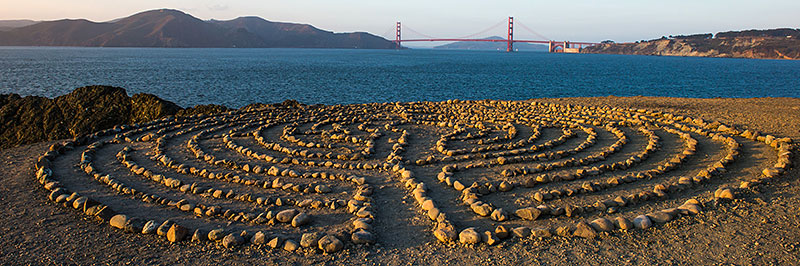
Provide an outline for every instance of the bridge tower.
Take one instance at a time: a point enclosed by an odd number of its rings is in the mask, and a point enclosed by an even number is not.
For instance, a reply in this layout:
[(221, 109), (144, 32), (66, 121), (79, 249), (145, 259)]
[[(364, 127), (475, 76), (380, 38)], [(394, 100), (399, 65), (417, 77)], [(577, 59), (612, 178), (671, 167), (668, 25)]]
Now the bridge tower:
[(507, 52), (512, 52), (513, 50), (513, 17), (509, 17), (508, 20), (508, 35), (507, 48)]
[(396, 42), (395, 40), (396, 45), (396, 49), (400, 49), (401, 47), (401, 22), (398, 21), (396, 24)]

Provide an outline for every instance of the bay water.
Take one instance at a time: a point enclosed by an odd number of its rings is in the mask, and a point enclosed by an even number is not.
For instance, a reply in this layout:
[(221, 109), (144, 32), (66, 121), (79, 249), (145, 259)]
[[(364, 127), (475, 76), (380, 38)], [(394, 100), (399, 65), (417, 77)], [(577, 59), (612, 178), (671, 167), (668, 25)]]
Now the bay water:
[(151, 93), (184, 107), (200, 104), (220, 104), (236, 108), (252, 103), (272, 103), (292, 99), (308, 104), (341, 104), (400, 101), (438, 101), (450, 99), (494, 99), (517, 100), (545, 97), (603, 96), (657, 96), (706, 98), (719, 97), (800, 97), (800, 61), (714, 58), (581, 54), (554, 54), (538, 52), (462, 51), (426, 49), (390, 50), (300, 49), (249, 49), (115, 48), (30, 47), (0, 47), (0, 94), (12, 93), (53, 97), (65, 94), (78, 87), (90, 85), (108, 85), (126, 88), (129, 94)]

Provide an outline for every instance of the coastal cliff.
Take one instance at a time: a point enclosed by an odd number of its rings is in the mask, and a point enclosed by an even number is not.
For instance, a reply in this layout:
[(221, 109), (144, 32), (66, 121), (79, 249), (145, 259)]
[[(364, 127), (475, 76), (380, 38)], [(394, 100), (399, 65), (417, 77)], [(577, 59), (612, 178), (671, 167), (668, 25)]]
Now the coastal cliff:
[(206, 114), (227, 111), (227, 107), (216, 105), (206, 105), (184, 108), (153, 95), (141, 93), (129, 97), (124, 88), (105, 86), (89, 86), (76, 89), (72, 92), (52, 99), (36, 96), (21, 97), (16, 94), (8, 94), (0, 95), (0, 149), (36, 142), (69, 138), (86, 134), (119, 125), (145, 122), (168, 116), (184, 116), (196, 114)]
[(696, 35), (663, 37), (659, 39), (629, 43), (606, 43), (584, 48), (581, 53), (618, 54), (645, 55), (678, 56), (721, 57), (769, 59), (800, 59), (800, 31), (791, 29), (778, 29), (776, 30), (755, 30), (739, 32), (725, 32), (717, 33), (712, 39), (711, 34), (700, 34)]

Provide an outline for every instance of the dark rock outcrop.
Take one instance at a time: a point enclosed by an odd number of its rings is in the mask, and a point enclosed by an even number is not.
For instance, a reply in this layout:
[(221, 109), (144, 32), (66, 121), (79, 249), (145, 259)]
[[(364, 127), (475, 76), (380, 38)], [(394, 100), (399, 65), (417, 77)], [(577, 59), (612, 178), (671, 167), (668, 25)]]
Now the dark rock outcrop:
[(129, 97), (124, 88), (105, 86), (89, 86), (76, 89), (72, 92), (52, 99), (36, 96), (21, 97), (15, 94), (0, 95), (0, 148), (7, 148), (35, 142), (69, 138), (109, 128), (118, 125), (144, 122), (168, 116), (175, 115), (181, 116), (185, 115), (218, 113), (229, 110), (225, 107), (217, 105), (198, 106), (184, 109), (171, 102), (159, 98), (150, 94), (137, 94)]

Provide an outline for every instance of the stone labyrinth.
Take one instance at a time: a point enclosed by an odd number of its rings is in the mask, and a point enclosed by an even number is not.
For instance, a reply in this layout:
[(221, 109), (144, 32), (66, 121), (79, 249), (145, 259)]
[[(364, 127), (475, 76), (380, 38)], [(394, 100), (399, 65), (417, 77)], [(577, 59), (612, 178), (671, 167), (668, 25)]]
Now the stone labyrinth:
[[(374, 221), (395, 218), (391, 210), (413, 205), (428, 228), (422, 231), (433, 241), (471, 245), (490, 245), (519, 238), (577, 237), (592, 238), (619, 230), (645, 229), (703, 211), (704, 206), (730, 200), (790, 168), (791, 140), (700, 119), (647, 110), (509, 101), (450, 101), (444, 102), (389, 103), (335, 106), (274, 105), (209, 116), (173, 117), (142, 124), (121, 126), (53, 145), (36, 163), (36, 178), (49, 192), (49, 200), (96, 218), (122, 231), (166, 237), (167, 241), (209, 241), (228, 248), (247, 245), (291, 251), (336, 252), (345, 248), (397, 240), (381, 238)], [(403, 188), (406, 197), (379, 201), (388, 187)]]

